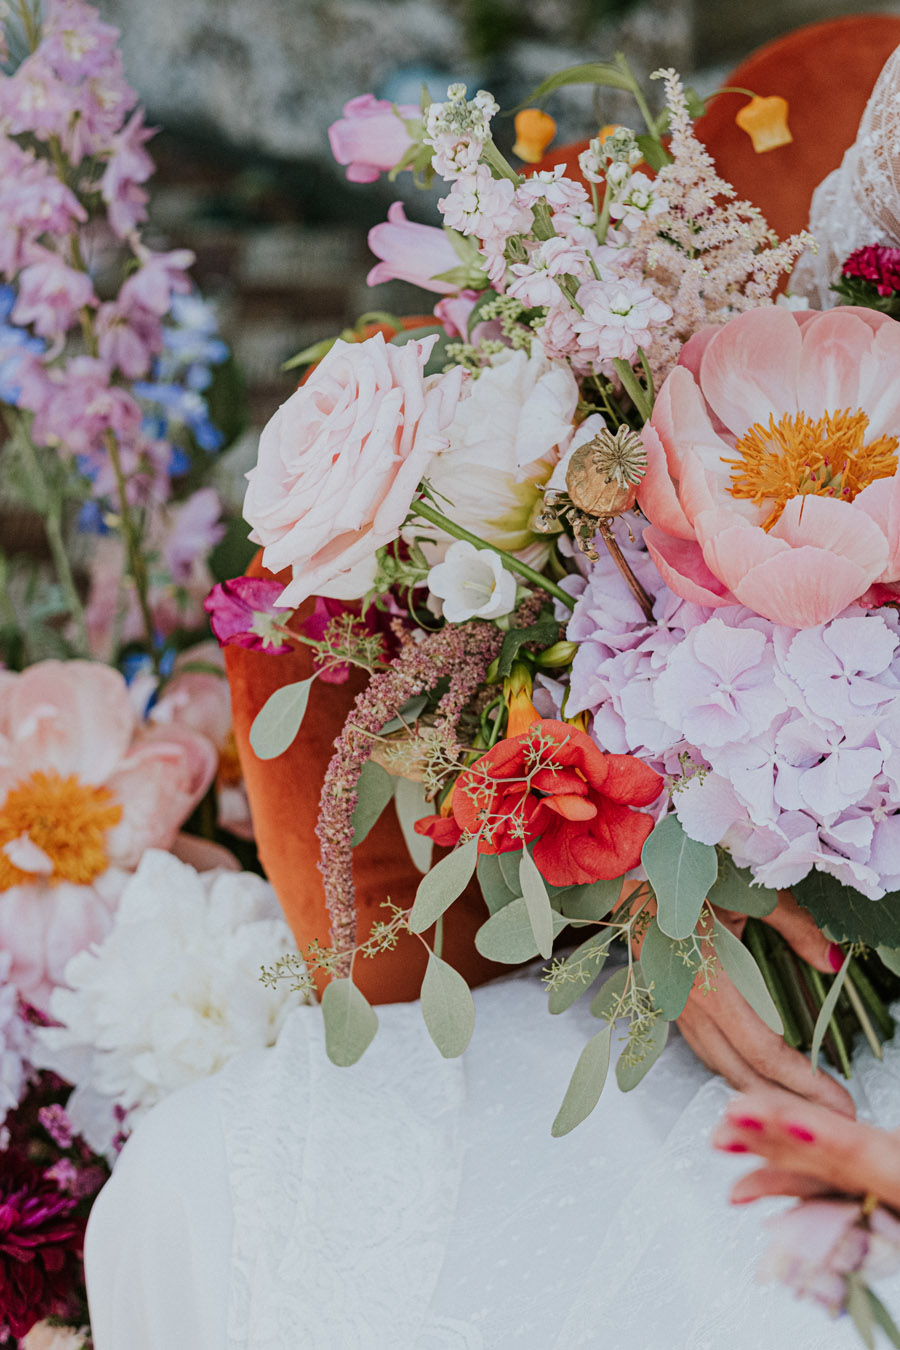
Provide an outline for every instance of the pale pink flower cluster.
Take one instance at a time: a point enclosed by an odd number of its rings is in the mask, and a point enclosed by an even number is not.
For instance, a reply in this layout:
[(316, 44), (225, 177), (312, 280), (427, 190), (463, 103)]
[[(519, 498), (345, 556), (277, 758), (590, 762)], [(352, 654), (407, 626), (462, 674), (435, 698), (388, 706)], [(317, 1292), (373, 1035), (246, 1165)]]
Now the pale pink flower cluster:
[(594, 739), (607, 752), (636, 754), (676, 780), (671, 802), (688, 835), (705, 843), (722, 844), (763, 886), (790, 887), (816, 867), (875, 900), (900, 885), (900, 719), (896, 713), (900, 681), (900, 619), (889, 606), (872, 613), (855, 605), (828, 623), (802, 631), (772, 623), (738, 604), (713, 610), (675, 597), (659, 580), (645, 552), (626, 542), (624, 551), (642, 584), (655, 596), (655, 623), (649, 625), (609, 559), (592, 566), (585, 581), (575, 577), (565, 585), (579, 597), (566, 634), (580, 645), (572, 666), (567, 712), (590, 711)]
[(426, 112), (424, 142), (434, 148), (432, 162), (436, 173), (449, 182), (473, 172), (479, 164), (485, 143), (490, 139), (490, 122), (499, 110), (498, 104), (488, 92), (480, 89), (471, 101), (466, 98), (466, 85), (457, 83), (450, 86), (446, 103), (432, 102)]
[(443, 214), (446, 227), (479, 239), (489, 278), (495, 289), (504, 290), (506, 270), (506, 251), (509, 240), (530, 230), (533, 222), (533, 213), (528, 205), (520, 203), (515, 185), (507, 179), (495, 179), (487, 165), (479, 165), (471, 171), (456, 178), (447, 197), (440, 199), (438, 205)]

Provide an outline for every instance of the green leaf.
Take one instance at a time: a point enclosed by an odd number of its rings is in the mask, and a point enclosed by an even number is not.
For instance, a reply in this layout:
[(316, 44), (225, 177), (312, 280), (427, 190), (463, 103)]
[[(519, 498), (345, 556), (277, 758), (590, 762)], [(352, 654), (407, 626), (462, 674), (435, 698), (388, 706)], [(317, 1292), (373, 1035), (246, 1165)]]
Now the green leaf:
[(505, 634), (498, 659), (497, 674), (499, 680), (508, 677), (520, 649), (524, 644), (532, 642), (545, 647), (551, 645), (558, 640), (560, 631), (562, 625), (549, 612), (540, 617), (534, 624), (524, 627), (511, 629)]
[(421, 873), (427, 873), (432, 861), (433, 843), (431, 838), (415, 833), (414, 823), (433, 813), (426, 799), (424, 785), (404, 778), (397, 778), (394, 794), (395, 809), (409, 855), (416, 869)]
[(548, 1000), (548, 1009), (551, 1014), (559, 1014), (569, 1008), (590, 986), (602, 970), (608, 955), (608, 949), (615, 936), (614, 930), (594, 934), (574, 950), (564, 961), (561, 968), (573, 972), (570, 978), (550, 989)]
[[(525, 898), (518, 897), (490, 917), (478, 930), (475, 937), (475, 948), (487, 959), (506, 964), (518, 964), (530, 960), (539, 953)], [(568, 920), (551, 910), (554, 937), (567, 926)]]
[(645, 162), (652, 171), (657, 172), (666, 165), (673, 162), (672, 158), (661, 141), (656, 136), (646, 133), (636, 137), (637, 144)]
[(835, 1010), (841, 990), (845, 981), (852, 955), (852, 948), (846, 955), (842, 965), (835, 977), (824, 1000), (815, 1025), (810, 1052), (810, 1057), (813, 1070), (816, 1071), (821, 1046)]
[(358, 1061), (371, 1042), (377, 1030), (378, 1020), (374, 1010), (356, 985), (349, 979), (332, 979), (326, 987), (322, 997), (321, 1005), (324, 1022), (326, 1051), (330, 1060), (339, 1067), (347, 1067)]
[(393, 796), (398, 780), (387, 772), (383, 767), (370, 760), (362, 767), (357, 784), (357, 802), (353, 812), (353, 835), (352, 846), (355, 847), (363, 841)]
[(429, 700), (427, 693), (410, 698), (398, 711), (398, 715), (389, 720), (380, 730), (379, 735), (387, 735), (393, 732), (401, 730), (413, 724), (427, 705)]
[(692, 840), (685, 832), (676, 815), (670, 814), (660, 820), (644, 844), (641, 859), (657, 899), (659, 927), (669, 936), (678, 939), (686, 938), (694, 931), (704, 901), (716, 881), (718, 873), (718, 859), (714, 847)]
[(475, 1005), (467, 982), (454, 968), (430, 952), (421, 991), (421, 1009), (429, 1034), (444, 1058), (456, 1058), (464, 1052), (470, 1041), (475, 1023)]
[(714, 927), (714, 942), (716, 954), (724, 972), (765, 1024), (778, 1035), (784, 1035), (783, 1024), (757, 964), (747, 947), (716, 919)]
[(859, 940), (872, 947), (885, 946), (889, 948), (900, 947), (900, 892), (889, 893), (877, 901), (870, 900), (854, 889), (839, 882), (827, 874), (814, 869), (801, 881), (790, 887), (797, 901), (810, 911), (819, 927), (827, 930), (832, 939), (838, 942)]
[(543, 81), (529, 94), (522, 106), (527, 106), (540, 100), (550, 93), (562, 87), (575, 84), (587, 84), (598, 85), (631, 91), (634, 87), (634, 81), (630, 79), (615, 65), (603, 62), (595, 62), (568, 67)]
[(885, 966), (894, 974), (900, 975), (900, 948), (893, 948), (882, 946), (877, 947), (877, 954)]
[(620, 1003), (628, 978), (628, 967), (626, 966), (616, 972), (607, 980), (591, 1002), (590, 1011), (592, 1016), (605, 1019), (612, 1017)]
[(544, 959), (549, 959), (552, 953), (554, 934), (554, 914), (544, 881), (530, 853), (526, 850), (521, 853), (519, 869), (519, 877), (522, 896), (525, 902), (537, 950)]
[(641, 966), (648, 984), (652, 983), (652, 1001), (666, 1020), (673, 1020), (681, 1015), (694, 981), (699, 964), (686, 943), (675, 941), (662, 932), (654, 917), (645, 936), (641, 951)]
[(521, 850), (502, 852), (497, 855), (502, 875), (505, 883), (515, 897), (519, 897), (521, 893), (519, 887), (519, 866)]
[(687, 108), (690, 118), (695, 121), (704, 116), (707, 110), (707, 100), (701, 96), (693, 86), (689, 85), (684, 87), (684, 95)]
[(846, 1276), (847, 1294), (847, 1310), (864, 1345), (870, 1350), (875, 1350), (874, 1310), (870, 1301), (867, 1287), (857, 1272), (851, 1272)]
[(266, 760), (279, 756), (289, 748), (298, 733), (307, 707), (311, 687), (315, 675), (305, 680), (284, 685), (272, 694), (255, 717), (251, 727), (249, 737), (251, 746), (258, 758)]
[(709, 894), (710, 902), (722, 908), (759, 918), (765, 917), (773, 911), (777, 902), (777, 891), (753, 884), (750, 870), (738, 868), (729, 854), (723, 850), (718, 853), (718, 878)]
[(335, 336), (320, 341), (306, 348), (282, 364), (282, 371), (287, 372), (304, 365), (316, 363), (324, 358), (339, 339)]
[(482, 854), (478, 857), (477, 876), (487, 908), (492, 915), (518, 897), (518, 891), (510, 889), (505, 880), (500, 863), (500, 855)]
[(877, 1296), (872, 1289), (867, 1287), (866, 1291), (872, 1313), (876, 1322), (886, 1334), (892, 1346), (900, 1350), (900, 1332), (889, 1311)]
[(621, 878), (612, 880), (602, 880), (589, 884), (571, 888), (563, 892), (558, 900), (558, 906), (569, 919), (592, 920), (598, 921), (605, 918), (616, 905), (621, 895), (622, 885)]
[(588, 1041), (580, 1055), (560, 1108), (551, 1128), (552, 1137), (561, 1137), (567, 1134), (590, 1115), (601, 1096), (608, 1072), (612, 1026), (606, 1026)]
[(620, 1054), (616, 1067), (616, 1080), (622, 1092), (632, 1091), (643, 1079), (660, 1056), (667, 1042), (670, 1023), (662, 1018), (657, 1018), (652, 1025), (644, 1055), (634, 1063), (625, 1062), (624, 1056), (627, 1050)]
[(409, 917), (409, 927), (415, 933), (421, 933), (433, 925), (463, 891), (474, 873), (477, 859), (477, 838), (473, 838), (444, 857), (424, 876), (418, 887), (414, 904)]

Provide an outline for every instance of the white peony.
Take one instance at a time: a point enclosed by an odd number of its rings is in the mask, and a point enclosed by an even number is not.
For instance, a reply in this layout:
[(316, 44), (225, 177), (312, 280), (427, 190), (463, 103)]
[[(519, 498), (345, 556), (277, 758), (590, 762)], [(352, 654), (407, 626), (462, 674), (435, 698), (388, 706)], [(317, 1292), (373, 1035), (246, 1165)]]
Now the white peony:
[(112, 927), (103, 942), (72, 957), (64, 973), (68, 987), (54, 990), (50, 1013), (62, 1026), (39, 1029), (35, 1062), (78, 1084), (73, 1121), (94, 1147), (107, 1152), (114, 1132), (113, 1105), (130, 1111), (130, 1124), (172, 1091), (219, 1071), (237, 1052), (273, 1045), (289, 1011), (301, 1001), (300, 995), (262, 986), (259, 967), (273, 962), (295, 945), (270, 886), (255, 874), (218, 871), (201, 873), (165, 852), (149, 850), (124, 891)]
[[(536, 339), (528, 356), (523, 350), (505, 349), (467, 386), (448, 431), (450, 446), (434, 455), (427, 469), (428, 480), (445, 501), (438, 500), (441, 510), (459, 525), (497, 547), (516, 554), (534, 565), (545, 559), (549, 542), (533, 528), (543, 504), (542, 488), (572, 436), (579, 389), (569, 366), (549, 359)], [(427, 541), (424, 548), (430, 562), (440, 562), (451, 540), (439, 530), (416, 520), (404, 533)]]
[(441, 600), (443, 617), (450, 623), (461, 623), (474, 618), (493, 619), (509, 613), (515, 607), (516, 585), (514, 576), (505, 569), (499, 555), (488, 549), (479, 549), (466, 541), (457, 541), (448, 548), (443, 562), (432, 567), (428, 576), (428, 585), (432, 594)]

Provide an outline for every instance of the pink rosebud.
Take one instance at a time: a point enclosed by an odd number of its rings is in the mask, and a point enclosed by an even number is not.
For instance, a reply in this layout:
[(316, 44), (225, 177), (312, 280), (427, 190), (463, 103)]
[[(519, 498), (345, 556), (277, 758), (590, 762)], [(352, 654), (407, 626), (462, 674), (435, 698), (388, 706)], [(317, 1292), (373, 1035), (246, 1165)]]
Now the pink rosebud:
[(292, 645), (276, 636), (272, 628), (275, 623), (283, 625), (290, 616), (289, 612), (275, 607), (284, 589), (278, 581), (240, 576), (215, 585), (204, 602), (213, 633), (221, 646), (234, 645), (271, 654), (281, 654), (292, 650)]
[(420, 117), (420, 109), (415, 105), (394, 105), (371, 94), (363, 94), (351, 100), (343, 107), (343, 118), (330, 125), (328, 135), (333, 155), (339, 164), (346, 167), (346, 178), (352, 182), (366, 183), (376, 181), (380, 174), (393, 168), (401, 159), (412, 142), (404, 124), (404, 120)]
[(459, 259), (446, 233), (436, 227), (407, 222), (402, 202), (394, 202), (388, 212), (388, 221), (369, 230), (368, 241), (371, 251), (381, 260), (367, 275), (367, 284), (373, 286), (389, 280), (399, 279), (440, 294), (454, 294), (459, 288), (448, 282), (434, 279), (459, 265)]

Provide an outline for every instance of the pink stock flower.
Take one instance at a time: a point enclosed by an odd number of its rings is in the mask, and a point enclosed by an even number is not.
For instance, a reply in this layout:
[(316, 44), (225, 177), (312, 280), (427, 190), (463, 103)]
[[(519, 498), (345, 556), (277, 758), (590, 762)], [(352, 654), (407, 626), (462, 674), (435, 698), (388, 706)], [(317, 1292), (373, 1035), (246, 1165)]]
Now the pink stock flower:
[(139, 379), (149, 372), (152, 356), (161, 350), (163, 343), (162, 326), (158, 316), (138, 305), (124, 310), (118, 301), (104, 303), (98, 308), (95, 325), (100, 358), (112, 368), (117, 368), (128, 379)]
[(295, 606), (314, 593), (341, 599), (361, 598), (373, 583), (376, 550), (397, 537), (419, 485), (434, 455), (448, 446), (447, 430), (457, 409), (463, 377), (462, 368), (425, 380), (423, 371), (435, 339), (390, 346), (380, 334), (358, 344), (337, 341), (306, 382), (275, 414), (261, 435), (257, 465), (250, 472), (243, 513), (253, 528), (251, 538), (264, 547), (263, 563), (275, 573), (291, 566), (293, 577), (280, 599), (283, 607)]
[(279, 581), (241, 576), (216, 584), (204, 602), (212, 631), (220, 645), (234, 645), (271, 654), (282, 654), (292, 650), (292, 645), (273, 632), (273, 623), (283, 625), (290, 616), (278, 604), (284, 588)]
[(216, 768), (216, 752), (208, 740), (182, 728), (142, 728), (131, 705), (123, 676), (111, 668), (90, 662), (49, 660), (33, 665), (20, 674), (0, 673), (0, 949), (11, 953), (11, 979), (26, 999), (43, 1007), (52, 988), (63, 980), (68, 958), (106, 933), (122, 887), (148, 847), (170, 847), (180, 826), (207, 789)]
[(434, 279), (459, 265), (459, 259), (447, 235), (442, 229), (407, 221), (402, 202), (394, 202), (389, 209), (387, 222), (375, 226), (369, 231), (368, 240), (370, 250), (381, 260), (370, 270), (366, 283), (371, 286), (395, 279), (406, 281), (430, 291), (450, 295), (460, 289), (451, 283)]
[(394, 105), (371, 94), (363, 94), (349, 101), (343, 108), (343, 117), (329, 126), (328, 133), (331, 150), (338, 164), (346, 167), (346, 177), (350, 182), (367, 183), (376, 181), (380, 174), (393, 168), (401, 159), (412, 142), (403, 121), (421, 117), (421, 110), (415, 105)]
[(136, 306), (162, 317), (171, 309), (172, 295), (189, 293), (191, 284), (186, 270), (194, 263), (194, 255), (190, 250), (181, 249), (163, 253), (154, 253), (144, 250), (139, 269), (126, 279), (119, 293), (119, 306), (126, 310)]
[(18, 298), (12, 314), (13, 322), (22, 326), (31, 325), (38, 334), (49, 339), (61, 338), (72, 325), (80, 309), (98, 304), (89, 276), (85, 272), (71, 268), (58, 255), (43, 251), (43, 256), (26, 267), (20, 274)]
[(714, 607), (740, 602), (770, 620), (796, 628), (813, 627), (830, 619), (864, 594), (871, 584), (900, 578), (900, 477), (897, 473), (897, 428), (900, 421), (900, 324), (876, 311), (848, 307), (820, 313), (772, 307), (748, 311), (718, 329), (702, 330), (685, 346), (679, 365), (664, 383), (643, 436), (649, 464), (638, 494), (639, 504), (652, 523), (643, 538), (668, 586), (683, 598)]
[(443, 298), (435, 304), (434, 315), (444, 327), (448, 336), (465, 341), (469, 341), (468, 323), (476, 302), (482, 293), (468, 288), (456, 295)]
[(108, 217), (113, 231), (121, 238), (126, 238), (146, 215), (147, 193), (139, 186), (153, 174), (154, 163), (142, 146), (155, 134), (154, 129), (144, 126), (144, 109), (138, 109), (125, 126), (113, 139), (112, 151), (101, 181), (101, 192), (108, 209)]
[(9, 280), (27, 263), (45, 254), (36, 241), (47, 236), (67, 237), (78, 224), (86, 221), (87, 213), (73, 192), (59, 180), (48, 163), (23, 150), (11, 138), (0, 135), (0, 269)]

